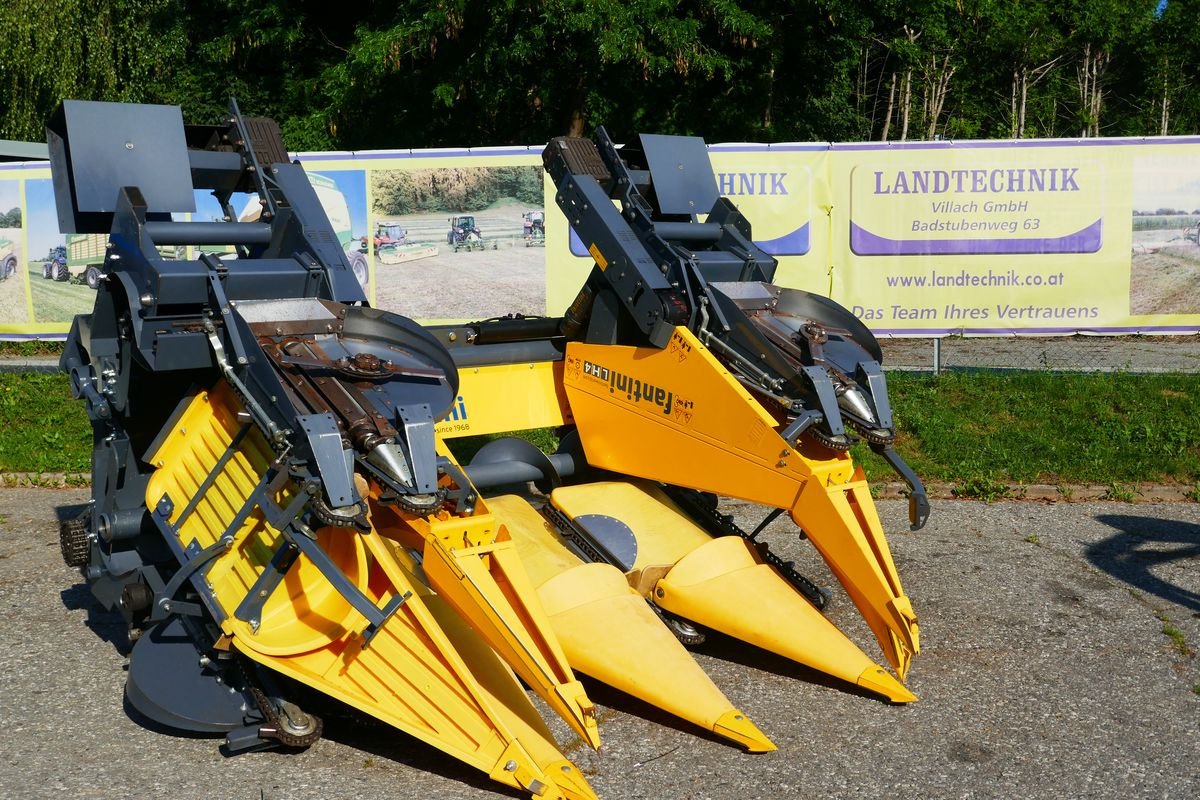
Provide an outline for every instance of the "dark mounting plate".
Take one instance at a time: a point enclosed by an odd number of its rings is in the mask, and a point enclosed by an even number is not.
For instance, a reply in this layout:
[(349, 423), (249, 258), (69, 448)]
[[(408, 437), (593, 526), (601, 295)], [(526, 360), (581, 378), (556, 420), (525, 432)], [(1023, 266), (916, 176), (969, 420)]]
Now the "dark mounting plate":
[(181, 110), (176, 106), (131, 104), (68, 100), (53, 114), (47, 129), (60, 232), (107, 233), (111, 228), (111, 221), (122, 187), (138, 187), (151, 215), (195, 212), (195, 200)]
[(716, 181), (704, 140), (698, 137), (640, 134), (639, 140), (651, 174), (654, 190), (660, 211), (665, 214), (706, 214), (711, 211), (719, 196)]

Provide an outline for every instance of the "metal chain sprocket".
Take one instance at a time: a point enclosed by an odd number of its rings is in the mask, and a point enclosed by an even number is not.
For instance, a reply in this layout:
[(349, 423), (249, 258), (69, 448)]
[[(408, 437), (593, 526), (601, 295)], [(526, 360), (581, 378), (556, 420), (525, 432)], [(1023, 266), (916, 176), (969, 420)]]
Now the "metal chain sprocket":
[(676, 616), (659, 607), (654, 603), (650, 601), (649, 606), (677, 639), (686, 646), (696, 646), (702, 644), (706, 641), (706, 636), (698, 627), (689, 621)]
[(292, 703), (283, 702), (283, 715), (279, 711), (262, 690), (247, 679), (246, 686), (264, 720), (259, 732), (260, 738), (278, 741), (283, 747), (302, 749), (309, 747), (321, 738), (323, 730), (323, 720), (314, 714), (304, 712)]
[(823, 431), (817, 426), (811, 426), (805, 433), (822, 445), (832, 450), (841, 452), (848, 451), (858, 440), (854, 437), (848, 434), (844, 434), (839, 436), (834, 436)]
[(60, 524), (60, 546), (63, 559), (67, 566), (74, 568), (81, 568), (87, 565), (90, 559), (91, 545), (88, 529), (86, 516), (78, 516), (63, 520)]
[(891, 446), (895, 441), (895, 431), (881, 428), (870, 428), (852, 419), (849, 424), (870, 443), (885, 446)]

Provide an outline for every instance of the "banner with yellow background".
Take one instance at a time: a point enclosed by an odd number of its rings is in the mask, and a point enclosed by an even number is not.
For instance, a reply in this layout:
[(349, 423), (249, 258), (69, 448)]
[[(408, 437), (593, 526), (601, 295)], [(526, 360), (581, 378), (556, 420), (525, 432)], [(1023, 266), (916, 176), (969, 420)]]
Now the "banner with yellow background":
[[(754, 241), (779, 261), (775, 283), (827, 295), (849, 308), (879, 335), (904, 336), (1200, 332), (1200, 138), (901, 143), (716, 145), (709, 148), (718, 187), (751, 221)], [(371, 303), (423, 321), (482, 319), (506, 314), (557, 315), (567, 307), (592, 268), (591, 258), (554, 204), (554, 188), (540, 170), (540, 146), (459, 150), (299, 154)], [(103, 275), (103, 237), (59, 234), (48, 166), (37, 164), (0, 164), (0, 338), (62, 338), (74, 314), (89, 312)], [(197, 192), (196, 219), (222, 219), (214, 199)], [(164, 258), (195, 258), (190, 251), (159, 253)]]

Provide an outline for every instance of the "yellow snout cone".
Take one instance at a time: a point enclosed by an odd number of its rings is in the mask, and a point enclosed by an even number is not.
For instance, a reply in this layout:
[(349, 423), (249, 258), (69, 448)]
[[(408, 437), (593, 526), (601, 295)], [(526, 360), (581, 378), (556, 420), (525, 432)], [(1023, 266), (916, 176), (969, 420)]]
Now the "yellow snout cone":
[(610, 564), (584, 562), (566, 548), (539, 513), (520, 497), (508, 496), (488, 499), (489, 508), (507, 526), (558, 640), (573, 668), (745, 747), (749, 752), (769, 752), (777, 748), (742, 712), (735, 708), (635, 591), (630, 588), (623, 574)]
[(636, 541), (636, 556), (628, 578), (651, 602), (674, 614), (827, 673), (884, 696), (896, 703), (912, 702), (917, 698), (855, 645), (761, 557), (750, 543), (738, 536), (712, 537), (678, 508), (653, 484), (629, 481), (606, 481), (556, 488), (550, 497), (555, 506), (585, 530), (595, 516), (606, 516), (625, 526)]
[(895, 703), (914, 702), (917, 698), (896, 679), (876, 664), (767, 564), (763, 563), (754, 548), (741, 537), (728, 536), (713, 539), (682, 558), (654, 587), (653, 602), (672, 613), (878, 693)]

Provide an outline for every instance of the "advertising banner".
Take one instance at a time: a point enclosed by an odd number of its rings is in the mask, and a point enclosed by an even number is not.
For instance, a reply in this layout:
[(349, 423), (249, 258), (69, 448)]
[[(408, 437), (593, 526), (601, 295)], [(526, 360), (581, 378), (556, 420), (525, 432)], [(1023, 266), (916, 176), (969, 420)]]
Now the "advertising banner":
[[(1200, 138), (1161, 138), (841, 144), (722, 144), (709, 147), (718, 188), (751, 221), (754, 242), (779, 261), (775, 283), (827, 295), (849, 308), (878, 334), (894, 336), (1197, 333), (1200, 327)], [(299, 154), (352, 267), (373, 304), (422, 321), (462, 321), (511, 314), (561, 314), (592, 270), (592, 259), (554, 204), (554, 189), (540, 167), (541, 146), (529, 147)], [(0, 338), (62, 338), (75, 314), (89, 312), (102, 280), (105, 236), (59, 233), (49, 169), (45, 163), (0, 164)], [(198, 192), (195, 218), (218, 221), (226, 216), (212, 197)], [(231, 204), (240, 219), (253, 218), (258, 205), (246, 196)], [(163, 258), (196, 258), (194, 248), (163, 248)]]
[(832, 152), (836, 205), (846, 210), (836, 228), (836, 295), (878, 333), (933, 335), (951, 334), (1066, 333), (1118, 328), (1130, 321), (1130, 170), (1121, 148), (1050, 143), (917, 144), (901, 147), (835, 146)]

